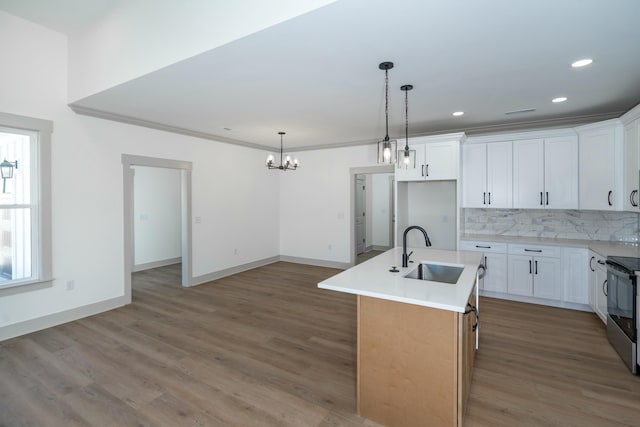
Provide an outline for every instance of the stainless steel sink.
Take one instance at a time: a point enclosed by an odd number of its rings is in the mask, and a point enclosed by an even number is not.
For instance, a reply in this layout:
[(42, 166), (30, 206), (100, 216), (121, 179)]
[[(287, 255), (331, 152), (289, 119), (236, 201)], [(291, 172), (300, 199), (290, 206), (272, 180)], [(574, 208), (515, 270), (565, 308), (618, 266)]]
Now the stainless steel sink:
[(420, 263), (417, 267), (404, 277), (412, 279), (432, 281), (441, 283), (456, 284), (465, 266), (448, 265), (429, 263)]

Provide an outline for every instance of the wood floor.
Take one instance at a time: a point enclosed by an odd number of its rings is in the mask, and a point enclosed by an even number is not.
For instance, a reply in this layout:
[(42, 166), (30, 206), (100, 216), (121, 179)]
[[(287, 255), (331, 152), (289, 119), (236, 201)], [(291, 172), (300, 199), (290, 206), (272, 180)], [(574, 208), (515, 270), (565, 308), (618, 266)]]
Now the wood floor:
[[(0, 426), (376, 426), (355, 414), (356, 308), (354, 296), (316, 289), (315, 284), (338, 270), (285, 263), (277, 263), (186, 290), (180, 287), (180, 268), (171, 267), (135, 273), (132, 305), (0, 343)], [(640, 378), (631, 376), (607, 342), (603, 324), (592, 314), (483, 298), (481, 302), (481, 339), (465, 426), (640, 426)]]

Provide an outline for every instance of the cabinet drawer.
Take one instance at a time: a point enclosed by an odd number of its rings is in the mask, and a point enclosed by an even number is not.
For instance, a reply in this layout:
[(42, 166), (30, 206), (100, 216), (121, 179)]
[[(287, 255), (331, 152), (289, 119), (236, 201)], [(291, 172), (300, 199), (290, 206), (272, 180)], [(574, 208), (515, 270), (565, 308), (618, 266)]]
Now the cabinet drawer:
[(476, 251), (480, 251), (490, 253), (506, 253), (507, 249), (507, 243), (499, 243), (488, 241), (466, 241), (460, 241), (460, 250)]
[(532, 245), (520, 244), (508, 244), (508, 253), (516, 255), (542, 256), (547, 257), (560, 257), (561, 251), (561, 247), (551, 246)]

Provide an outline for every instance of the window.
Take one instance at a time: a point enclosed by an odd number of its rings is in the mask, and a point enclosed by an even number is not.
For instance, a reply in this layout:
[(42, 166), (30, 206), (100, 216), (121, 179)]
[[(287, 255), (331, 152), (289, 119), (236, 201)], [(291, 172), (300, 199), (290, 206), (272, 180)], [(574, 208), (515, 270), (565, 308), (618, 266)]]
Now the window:
[(51, 280), (50, 201), (49, 167), (51, 122), (8, 114), (0, 113), (0, 161), (12, 163), (9, 170), (0, 181), (0, 268), (0, 289), (4, 288), (41, 282)]

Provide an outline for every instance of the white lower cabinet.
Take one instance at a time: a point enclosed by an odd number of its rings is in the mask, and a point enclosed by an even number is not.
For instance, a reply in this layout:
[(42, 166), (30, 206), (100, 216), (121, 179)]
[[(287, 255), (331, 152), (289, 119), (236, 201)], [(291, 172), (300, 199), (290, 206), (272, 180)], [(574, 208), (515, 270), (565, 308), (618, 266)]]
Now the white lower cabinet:
[(561, 253), (563, 279), (563, 300), (569, 302), (587, 305), (590, 304), (590, 291), (588, 275), (589, 271), (584, 268), (588, 258), (588, 250), (584, 248), (562, 248)]
[(459, 246), (460, 250), (483, 252), (483, 264), (486, 270), (484, 277), (479, 284), (479, 289), (493, 297), (532, 302), (554, 306), (574, 308), (584, 310), (590, 306), (602, 319), (606, 319), (606, 274), (605, 259), (586, 248), (551, 246), (543, 245), (470, 240), (461, 240)]
[(485, 273), (479, 284), (479, 289), (487, 291), (503, 293), (507, 293), (507, 256), (506, 251), (507, 247), (507, 243), (501, 243), (482, 241), (461, 241), (459, 246), (461, 250), (475, 251), (483, 253), (483, 265), (485, 269)]
[(562, 292), (560, 284), (561, 268), (560, 258), (514, 254), (510, 252), (508, 258), (508, 292), (511, 294), (557, 300), (562, 299)]
[(589, 282), (591, 293), (591, 306), (595, 312), (606, 325), (607, 309), (607, 294), (608, 290), (606, 265), (605, 262), (606, 258), (590, 250), (589, 263)]

